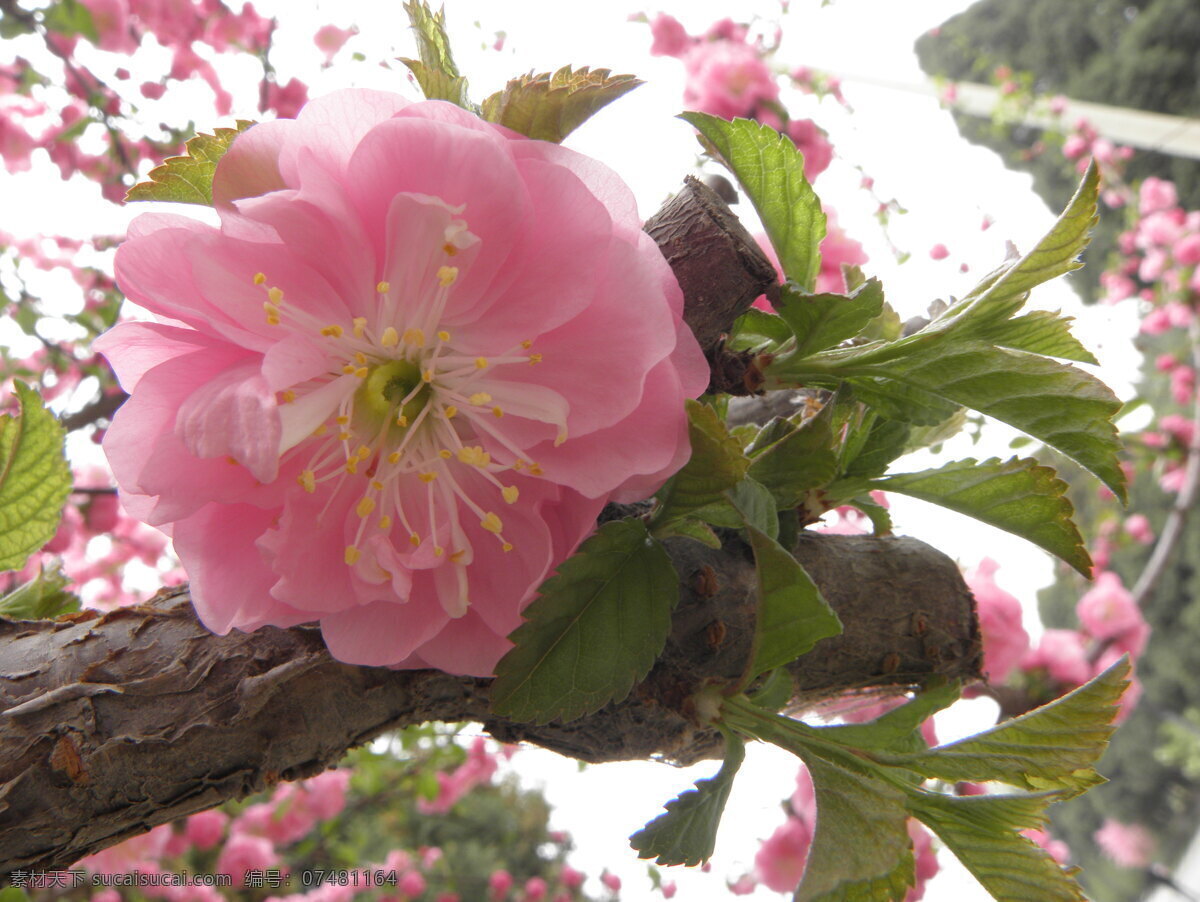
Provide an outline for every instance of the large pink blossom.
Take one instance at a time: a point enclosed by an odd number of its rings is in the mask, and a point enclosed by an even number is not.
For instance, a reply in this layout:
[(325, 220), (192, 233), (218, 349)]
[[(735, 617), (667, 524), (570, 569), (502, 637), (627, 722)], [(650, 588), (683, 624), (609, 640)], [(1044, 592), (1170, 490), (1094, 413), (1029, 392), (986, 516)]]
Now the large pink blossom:
[(729, 40), (701, 41), (687, 51), (683, 59), (687, 74), (684, 102), (688, 108), (728, 119), (751, 116), (761, 104), (776, 101), (780, 92), (774, 75), (756, 48), (744, 42)]
[(965, 580), (975, 596), (983, 646), (983, 671), (989, 680), (996, 683), (1003, 682), (1020, 663), (1030, 646), (1030, 639), (1023, 625), (1023, 612), (1019, 600), (999, 587), (993, 578), (999, 564), (989, 558), (983, 558), (975, 568), (965, 574)]
[(262, 123), (239, 138), (217, 168), (213, 189), (220, 229), (178, 215), (146, 214), (135, 220), (114, 264), (127, 297), (168, 321), (120, 325), (98, 341), (131, 396), (107, 432), (105, 447), (128, 511), (171, 531), (201, 620), (215, 632), (318, 621), (333, 655), (346, 662), (489, 675), (538, 584), (588, 535), (605, 501), (644, 498), (682, 465), (689, 453), (683, 400), (704, 390), (708, 374), (696, 342), (681, 321), (682, 298), (673, 274), (640, 223), (629, 188), (601, 164), (554, 144), (526, 139), (443, 102), (414, 103), (388, 93), (360, 90), (336, 93), (308, 104), (297, 119)]

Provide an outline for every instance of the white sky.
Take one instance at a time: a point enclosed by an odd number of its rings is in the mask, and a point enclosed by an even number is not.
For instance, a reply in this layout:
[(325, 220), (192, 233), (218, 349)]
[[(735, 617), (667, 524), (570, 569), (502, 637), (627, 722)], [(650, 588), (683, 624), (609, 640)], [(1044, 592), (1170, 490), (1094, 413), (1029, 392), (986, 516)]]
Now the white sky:
[[(816, 183), (816, 189), (870, 254), (869, 271), (880, 276), (903, 320), (921, 311), (933, 298), (963, 293), (1003, 259), (1005, 239), (1026, 251), (1055, 218), (1031, 191), (1029, 178), (1008, 172), (994, 154), (961, 141), (949, 115), (928, 98), (847, 82), (844, 93), (856, 112), (850, 116), (830, 102), (787, 96), (800, 115), (811, 115), (828, 130), (841, 157)], [(651, 213), (694, 167), (698, 150), (688, 125), (672, 117), (682, 109), (683, 69), (677, 60), (649, 57), (649, 29), (626, 20), (629, 13), (669, 11), (695, 33), (725, 15), (778, 17), (778, 2), (665, 2), (653, 6), (565, 3), (560, 0), (447, 0), (447, 12), (457, 59), (479, 100), (520, 72), (557, 68), (563, 64), (600, 66), (635, 74), (649, 82), (611, 106), (569, 138), (566, 145), (607, 162), (635, 188), (644, 217)], [(662, 803), (716, 769), (715, 762), (685, 771), (650, 763), (593, 767), (579, 773), (575, 762), (532, 750), (514, 761), (526, 782), (542, 783), (555, 810), (555, 825), (572, 832), (579, 847), (572, 861), (591, 876), (607, 868), (623, 877), (625, 902), (657, 898), (624, 838), (660, 812)], [(309, 84), (311, 96), (349, 84), (396, 88), (403, 85), (402, 67), (380, 68), (379, 59), (414, 55), (400, 3), (342, 0), (336, 3), (259, 0), (258, 9), (281, 19), (273, 59), (282, 82), (296, 74)], [(840, 0), (822, 9), (819, 0), (792, 0), (779, 62), (911, 81), (921, 77), (911, 46), (917, 36), (970, 4), (968, 0), (926, 0), (918, 4), (881, 0)], [(726, 897), (713, 880), (750, 870), (756, 846), (783, 820), (778, 802), (791, 793), (796, 769), (788, 755), (762, 747), (748, 758), (727, 813), (711, 876), (675, 872), (664, 875), (680, 883), (679, 900)], [(922, 537), (970, 566), (986, 553), (1003, 564), (997, 580), (1033, 608), (1035, 587), (1050, 581), (1051, 560), (1027, 543), (949, 512), (897, 497), (893, 509), (898, 531)], [(92, 188), (61, 184), (44, 163), (19, 180), (0, 172), (0, 230), (78, 235), (121, 230), (135, 210), (100, 204)], [(1080, 335), (1106, 366), (1102, 377), (1124, 395), (1137, 357), (1129, 344), (1137, 326), (1130, 310), (1088, 310)], [(197, 81), (161, 101), (164, 115), (191, 117), (202, 131), (221, 124), (211, 112), (211, 93)], [(892, 219), (891, 239), (912, 258), (899, 266), (873, 219), (875, 201), (861, 189), (859, 168), (874, 178), (878, 196), (897, 199), (910, 213)], [(310, 35), (324, 22), (360, 28), (333, 68), (322, 72)], [(931, 902), (973, 902), (990, 898), (960, 873), (936, 879), (924, 897)], [(1006, 455), (1011, 431), (997, 429), (987, 444), (958, 443), (950, 449), (956, 457)], [(1081, 306), (1064, 284), (1037, 290), (1031, 306), (1078, 311)], [(246, 63), (234, 115), (255, 118), (256, 70)], [(988, 726), (985, 704), (951, 728), (972, 731)], [(942, 242), (952, 251), (948, 260), (930, 261), (927, 250)], [(497, 31), (508, 33), (503, 51), (489, 50)], [(347, 62), (355, 49), (368, 56), (368, 64)], [(979, 229), (985, 213), (996, 221), (989, 231)], [(943, 855), (943, 869), (957, 871), (949, 855)], [(753, 898), (780, 898), (761, 889)]]

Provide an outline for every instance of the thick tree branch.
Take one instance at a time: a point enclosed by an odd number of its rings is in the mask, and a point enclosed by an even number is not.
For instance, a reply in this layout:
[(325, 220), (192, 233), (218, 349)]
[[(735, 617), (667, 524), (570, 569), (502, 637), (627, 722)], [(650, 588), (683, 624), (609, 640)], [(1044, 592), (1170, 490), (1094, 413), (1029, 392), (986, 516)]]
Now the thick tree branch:
[[(667, 543), (683, 586), (669, 645), (651, 674), (622, 702), (573, 723), (530, 726), (495, 718), (488, 712), (488, 681), (430, 672), (348, 666), (331, 659), (316, 628), (272, 629), (214, 637), (195, 619), (186, 590), (165, 590), (151, 603), (106, 614), (89, 612), (64, 621), (0, 622), (0, 875), (18, 868), (60, 868), (136, 833), (285, 780), (310, 776), (337, 762), (346, 751), (389, 729), (431, 721), (477, 721), (503, 741), (527, 740), (589, 762), (661, 757), (686, 763), (718, 753), (715, 733), (690, 720), (689, 697), (701, 684), (740, 675), (749, 652), (755, 604), (753, 558), (735, 535), (719, 553), (684, 539)], [(971, 596), (951, 559), (915, 539), (804, 535), (795, 552), (843, 620), (847, 630), (793, 665), (797, 704), (805, 705), (864, 688), (900, 691), (940, 673), (970, 680), (978, 675), (979, 643)]]

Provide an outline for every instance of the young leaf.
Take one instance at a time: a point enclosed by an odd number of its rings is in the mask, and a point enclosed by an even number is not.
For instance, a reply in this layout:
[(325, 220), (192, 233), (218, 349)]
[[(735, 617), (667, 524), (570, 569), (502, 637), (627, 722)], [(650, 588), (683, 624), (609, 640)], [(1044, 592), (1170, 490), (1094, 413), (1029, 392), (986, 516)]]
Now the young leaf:
[(730, 436), (724, 424), (712, 408), (690, 399), (687, 403), (692, 453), (688, 463), (667, 482), (657, 495), (659, 506), (653, 518), (654, 534), (661, 537), (667, 524), (712, 504), (724, 502), (723, 492), (733, 487), (745, 477), (749, 463), (738, 442)]
[(70, 470), (65, 457), (63, 429), (54, 416), (42, 403), (36, 392), (18, 380), (14, 385), (19, 407), (19, 416), (0, 416), (0, 571), (21, 569), (30, 555), (54, 538), (71, 485)]
[(434, 14), (425, 0), (406, 0), (404, 8), (417, 39), (419, 61), (404, 58), (400, 60), (412, 71), (426, 98), (446, 100), (466, 109), (473, 109), (467, 94), (467, 81), (460, 74), (453, 59), (447, 34), (444, 9)]
[(848, 454), (843, 458), (844, 477), (875, 477), (884, 474), (891, 462), (904, 453), (913, 427), (909, 424), (876, 416), (871, 419), (862, 442), (853, 449), (853, 455)]
[(848, 295), (830, 294), (808, 294), (799, 290), (793, 282), (785, 282), (781, 290), (780, 301), (776, 306), (778, 314), (786, 321), (796, 338), (796, 347), (788, 355), (799, 359), (829, 348), (857, 335), (883, 311), (884, 297), (881, 283), (876, 279), (869, 279)]
[(827, 420), (817, 417), (791, 432), (753, 457), (747, 474), (768, 489), (781, 510), (794, 507), (801, 503), (809, 490), (825, 485), (835, 477), (837, 465), (836, 454), (833, 447), (833, 437)]
[(650, 538), (641, 520), (629, 519), (606, 523), (540, 587), (540, 596), (523, 612), (526, 620), (509, 638), (515, 645), (498, 664), (490, 695), (495, 712), (526, 722), (570, 721), (626, 696), (635, 683), (646, 675), (664, 646), (670, 629), (670, 615), (678, 599), (678, 579), (669, 557), (660, 544)]
[(926, 747), (924, 741), (919, 739), (918, 730), (923, 722), (959, 699), (961, 692), (961, 684), (943, 680), (930, 684), (925, 690), (903, 705), (881, 715), (870, 722), (833, 726), (823, 729), (822, 734), (841, 744), (861, 749), (912, 751), (910, 740), (916, 735), (922, 750)]
[(789, 138), (751, 120), (738, 119), (731, 122), (701, 112), (687, 112), (679, 116), (699, 131), (708, 145), (731, 170), (750, 198), (772, 243), (786, 277), (806, 290), (812, 290), (820, 265), (819, 245), (825, 234), (826, 218), (819, 201), (805, 177), (803, 156)]
[(1000, 781), (1029, 791), (1058, 790), (1069, 798), (1105, 781), (1093, 769), (1115, 728), (1111, 725), (1131, 667), (1125, 656), (1098, 676), (1057, 700), (972, 737), (915, 754), (881, 754), (876, 757), (882, 763), (909, 769), (923, 776), (950, 781)]
[(795, 902), (873, 902), (877, 900), (901, 900), (914, 881), (914, 864), (903, 794), (891, 785), (873, 777), (827, 761), (815, 755), (805, 755), (804, 760), (812, 777), (817, 807), (816, 829), (802, 881), (793, 898)]
[(871, 486), (908, 495), (957, 511), (1026, 539), (1062, 559), (1090, 579), (1092, 563), (1073, 519), (1074, 507), (1065, 495), (1068, 485), (1056, 476), (1055, 471), (1030, 458), (1003, 461), (993, 458), (980, 463), (972, 459), (955, 461), (937, 469), (873, 479)]
[(1043, 793), (1019, 796), (1003, 795), (957, 797), (915, 792), (910, 799), (910, 809), (914, 816), (930, 827), (997, 902), (1083, 902), (1087, 898), (1074, 880), (1045, 850), (1017, 831), (1044, 825), (1043, 808), (1062, 797), (1060, 793)]
[(732, 350), (748, 350), (770, 345), (777, 345), (791, 338), (793, 334), (792, 330), (781, 316), (751, 307), (735, 321), (726, 346)]
[(917, 426), (930, 427), (940, 424), (954, 416), (961, 408), (953, 402), (914, 386), (891, 380), (868, 377), (857, 377), (851, 383), (855, 397), (875, 410), (884, 417)]
[(644, 82), (631, 75), (612, 75), (608, 69), (584, 67), (576, 70), (566, 65), (555, 72), (524, 75), (509, 81), (502, 92), (497, 92), (484, 100), (481, 108), (484, 119), (503, 125), (529, 137), (558, 143), (602, 108)]
[(842, 632), (841, 622), (803, 568), (779, 543), (754, 527), (747, 524), (746, 529), (755, 557), (759, 604), (754, 643), (755, 653), (746, 677), (747, 681), (762, 673), (790, 663), (808, 652), (822, 639), (838, 635)]
[(43, 23), (48, 30), (67, 37), (79, 35), (85, 37), (94, 44), (99, 42), (99, 36), (92, 13), (86, 5), (78, 0), (59, 0), (44, 9), (43, 16)]
[(80, 598), (64, 589), (70, 581), (61, 570), (57, 568), (48, 572), (43, 569), (31, 580), (0, 598), (0, 616), (12, 620), (28, 620), (51, 619), (66, 613), (80, 611)]
[(126, 202), (149, 201), (188, 203), (212, 206), (212, 182), (217, 164), (237, 136), (255, 123), (245, 120), (236, 120), (236, 128), (216, 128), (213, 135), (201, 133), (186, 142), (186, 155), (168, 158), (149, 173), (150, 181), (137, 183), (128, 192), (125, 198)]
[[(752, 478), (748, 476), (731, 489), (726, 492), (726, 496), (732, 506), (745, 523), (755, 527), (774, 540), (778, 540), (779, 524), (775, 498), (767, 488)], [(736, 523), (735, 528), (740, 527), (742, 523)]]
[(665, 805), (666, 811), (630, 837), (630, 844), (641, 859), (654, 858), (657, 865), (679, 865), (696, 866), (708, 860), (713, 854), (718, 826), (736, 774), (745, 757), (744, 741), (727, 732), (724, 763), (715, 777), (696, 781), (696, 789), (686, 791)]
[(990, 326), (987, 335), (988, 340), (1002, 347), (1092, 364), (1099, 363), (1070, 331), (1071, 317), (1064, 317), (1052, 312), (1039, 310)]

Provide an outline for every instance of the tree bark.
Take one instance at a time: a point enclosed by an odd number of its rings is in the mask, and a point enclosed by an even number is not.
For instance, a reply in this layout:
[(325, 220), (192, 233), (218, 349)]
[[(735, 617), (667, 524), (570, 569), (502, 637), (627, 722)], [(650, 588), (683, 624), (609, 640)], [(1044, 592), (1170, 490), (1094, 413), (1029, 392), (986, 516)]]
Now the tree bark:
[[(499, 719), (488, 712), (488, 681), (433, 672), (347, 666), (332, 659), (314, 626), (213, 636), (195, 619), (186, 589), (165, 590), (149, 603), (108, 613), (87, 612), (58, 621), (0, 622), (0, 876), (18, 869), (55, 869), (152, 827), (287, 780), (306, 778), (336, 763), (346, 751), (388, 730), (429, 721), (477, 721), (503, 742), (529, 741), (591, 763), (658, 756), (685, 764), (719, 753), (719, 737), (690, 718), (689, 699), (695, 690), (710, 680), (733, 680), (744, 671), (753, 631), (755, 583), (752, 555), (732, 534), (719, 553), (683, 539), (666, 543), (681, 578), (681, 596), (667, 648), (647, 678), (623, 701), (572, 723), (536, 726)], [(798, 706), (866, 689), (893, 693), (924, 684), (934, 673), (965, 679), (977, 678), (980, 647), (972, 600), (953, 560), (913, 538), (803, 535), (795, 552), (845, 624), (844, 635), (824, 641), (792, 666)]]
[[(0, 878), (17, 869), (65, 868), (80, 858), (156, 826), (287, 780), (311, 776), (336, 763), (347, 750), (391, 729), (431, 721), (477, 721), (501, 741), (529, 741), (590, 763), (658, 757), (686, 764), (719, 753), (719, 735), (694, 720), (689, 701), (697, 689), (714, 681), (734, 682), (747, 668), (753, 635), (756, 598), (752, 553), (734, 533), (728, 533), (719, 552), (681, 538), (666, 543), (681, 579), (681, 597), (667, 646), (652, 670), (627, 699), (574, 722), (536, 726), (499, 719), (488, 711), (488, 681), (434, 672), (355, 667), (331, 659), (315, 626), (213, 636), (195, 619), (186, 589), (164, 590), (150, 603), (105, 614), (87, 612), (54, 621), (0, 623)], [(807, 707), (857, 691), (894, 693), (921, 686), (935, 673), (971, 681), (979, 676), (980, 642), (972, 599), (953, 560), (917, 540), (801, 534), (794, 552), (841, 618), (846, 630), (792, 665), (796, 707)], [(724, 350), (724, 333), (753, 300), (776, 284), (773, 268), (718, 196), (693, 179), (647, 226), (671, 264), (685, 293), (685, 315), (712, 364), (714, 390), (754, 394), (753, 359)]]

